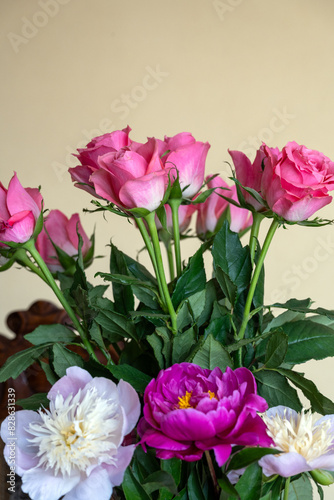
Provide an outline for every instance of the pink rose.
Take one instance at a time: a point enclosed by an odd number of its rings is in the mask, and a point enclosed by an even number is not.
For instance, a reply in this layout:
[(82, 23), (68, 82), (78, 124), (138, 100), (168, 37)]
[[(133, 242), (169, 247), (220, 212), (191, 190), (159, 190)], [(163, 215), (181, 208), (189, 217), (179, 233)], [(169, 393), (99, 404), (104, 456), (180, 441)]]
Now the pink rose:
[(205, 143), (196, 141), (190, 133), (183, 132), (171, 137), (165, 137), (164, 142), (169, 153), (162, 158), (165, 165), (171, 167), (171, 177), (176, 179), (175, 169), (177, 169), (179, 175), (179, 179), (183, 197), (187, 198), (191, 198), (198, 193), (203, 183), (206, 157), (210, 146), (208, 142)]
[[(262, 177), (263, 173), (262, 167), (262, 163), (266, 156), (263, 144), (257, 152), (254, 162), (252, 163), (246, 155), (240, 151), (235, 151), (229, 150), (229, 153), (232, 158), (235, 168), (236, 177), (242, 186), (253, 189), (260, 194), (261, 190)], [(265, 206), (260, 204), (251, 194), (244, 190), (242, 192), (246, 202), (253, 206), (255, 210), (260, 211), (266, 208)]]
[(90, 180), (90, 175), (101, 167), (98, 164), (98, 158), (106, 153), (115, 152), (122, 148), (129, 146), (132, 142), (129, 138), (130, 127), (126, 127), (125, 129), (116, 131), (93, 138), (87, 145), (85, 148), (78, 149), (79, 154), (76, 155), (82, 165), (69, 169), (73, 183), (76, 182), (76, 186), (88, 192), (93, 195), (96, 195), (93, 184)]
[(77, 255), (79, 242), (77, 230), (83, 239), (82, 254), (84, 259), (92, 244), (82, 227), (78, 214), (73, 214), (69, 220), (60, 210), (51, 210), (45, 220), (43, 229), (36, 239), (36, 247), (51, 272), (65, 271), (58, 259), (57, 254), (52, 242), (67, 254), (72, 257)]
[[(180, 234), (186, 231), (191, 221), (192, 214), (196, 211), (196, 206), (191, 204), (187, 205), (180, 205), (178, 212), (179, 218), (179, 230)], [(171, 207), (169, 205), (165, 205), (167, 222), (167, 228), (170, 233), (173, 234), (173, 227)], [(156, 225), (158, 230), (162, 230), (162, 226), (157, 216), (156, 217)]]
[(227, 214), (227, 209), (229, 209), (230, 221), (230, 229), (235, 232), (238, 232), (244, 230), (252, 224), (252, 216), (249, 210), (239, 208), (222, 198), (219, 194), (237, 201), (236, 186), (234, 185), (230, 187), (221, 177), (217, 176), (208, 182), (208, 189), (216, 188), (216, 190), (209, 196), (205, 202), (198, 205), (198, 210), (196, 228), (197, 233), (200, 237), (204, 237), (208, 233), (214, 233), (217, 229), (218, 223), (223, 216)]
[(281, 154), (277, 155), (271, 148), (264, 147), (266, 158), (262, 181), (262, 194), (271, 210), (288, 221), (302, 221), (307, 219), (318, 210), (331, 202), (332, 198), (327, 192), (334, 189), (334, 163), (327, 157), (321, 153), (299, 145), (295, 142), (289, 142), (283, 149)]
[(145, 144), (138, 143), (131, 140), (128, 135), (131, 129), (128, 127), (122, 131), (118, 131), (95, 138), (84, 148), (79, 150), (78, 159), (82, 164), (70, 170), (72, 180), (77, 181), (76, 185), (96, 196), (103, 198), (116, 205), (124, 211), (135, 208), (143, 208), (152, 211), (159, 207), (164, 197), (168, 184), (168, 168), (163, 166), (160, 158), (166, 150), (166, 145), (161, 141), (151, 137)]
[(24, 243), (30, 239), (34, 232), (37, 219), (39, 218), (42, 208), (42, 196), (37, 188), (23, 188), (15, 173), (9, 183), (8, 190), (0, 182), (0, 242)]

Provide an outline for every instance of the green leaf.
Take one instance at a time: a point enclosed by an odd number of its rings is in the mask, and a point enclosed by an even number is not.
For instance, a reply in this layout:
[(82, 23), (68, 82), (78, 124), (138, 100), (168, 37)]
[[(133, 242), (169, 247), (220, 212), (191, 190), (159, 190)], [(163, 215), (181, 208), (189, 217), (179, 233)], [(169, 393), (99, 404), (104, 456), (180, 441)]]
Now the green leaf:
[(271, 336), (266, 346), (265, 365), (266, 368), (274, 368), (279, 366), (283, 363), (288, 347), (288, 336), (282, 332), (278, 332)]
[(261, 491), (262, 479), (262, 468), (256, 463), (254, 463), (248, 467), (239, 480), (235, 486), (235, 488), (238, 492), (241, 498), (241, 499), (254, 500), (259, 500), (259, 492)]
[(147, 375), (139, 370), (127, 364), (121, 364), (119, 365), (108, 365), (108, 369), (117, 380), (121, 380), (122, 379), (127, 382), (138, 392), (143, 393), (146, 387), (151, 380), (151, 377)]
[(130, 467), (128, 467), (125, 472), (122, 487), (126, 500), (151, 500), (151, 498), (146, 492), (139, 482), (138, 482), (133, 473)]
[(281, 368), (277, 368), (276, 371), (289, 379), (296, 387), (302, 391), (306, 398), (308, 398), (311, 403), (312, 411), (317, 412), (323, 415), (334, 414), (334, 403), (326, 397), (319, 392), (317, 388), (313, 382), (307, 379), (300, 373), (294, 371)]
[(267, 325), (264, 331), (264, 333), (272, 330), (275, 330), (285, 323), (293, 322), (295, 321), (304, 319), (305, 315), (306, 314), (294, 311), (289, 311), (289, 310), (285, 312), (272, 319)]
[(57, 382), (58, 378), (52, 369), (49, 363), (39, 360), (39, 363), (45, 374), (48, 381), (51, 385), (53, 385)]
[(133, 259), (129, 256), (125, 254), (124, 255), (125, 262), (130, 273), (135, 277), (141, 281), (147, 282), (145, 281), (147, 281), (151, 283), (155, 288), (157, 287), (157, 283), (156, 278), (154, 278), (152, 274), (141, 264), (137, 261)]
[(137, 337), (134, 323), (122, 315), (113, 311), (106, 309), (101, 309), (97, 316), (95, 317), (95, 321), (104, 328), (103, 335), (107, 337), (110, 342), (114, 342), (126, 338), (132, 338), (137, 340)]
[(233, 368), (233, 362), (228, 353), (224, 348), (218, 341), (214, 339), (212, 335), (209, 335), (201, 344), (199, 348), (192, 359), (192, 362), (206, 369), (213, 369), (218, 366), (223, 372), (229, 367)]
[(31, 410), (35, 411), (39, 409), (43, 406), (43, 407), (48, 408), (50, 402), (48, 398), (46, 393), (38, 393), (24, 399), (17, 399), (16, 404), (20, 406), (25, 410)]
[(53, 357), (54, 355), (53, 366), (55, 371), (59, 377), (63, 377), (66, 373), (66, 369), (72, 366), (78, 366), (83, 368), (84, 364), (82, 357), (66, 348), (61, 344), (57, 343), (53, 345)]
[[(228, 494), (228, 499), (235, 499), (240, 500), (240, 498), (239, 494), (228, 478), (224, 473), (222, 477), (218, 479), (218, 483), (222, 490), (224, 492)], [(223, 498), (227, 498), (224, 495)]]
[(153, 350), (155, 358), (158, 364), (160, 369), (164, 369), (165, 367), (165, 359), (162, 353), (163, 347), (164, 346), (163, 339), (155, 332), (152, 334), (147, 336), (146, 339), (151, 346)]
[(248, 447), (243, 449), (237, 453), (233, 455), (226, 471), (242, 469), (259, 460), (264, 456), (268, 454), (278, 454), (282, 451), (271, 448), (252, 447)]
[(178, 486), (181, 480), (181, 472), (182, 462), (180, 459), (176, 458), (172, 458), (172, 459), (161, 460), (161, 469), (171, 474), (175, 482), (176, 486)]
[[(112, 284), (113, 295), (117, 312), (123, 314), (127, 314), (128, 311), (134, 310), (134, 299), (131, 287), (122, 284), (118, 284), (115, 280)], [(125, 260), (123, 252), (119, 251), (115, 245), (111, 241), (110, 246), (111, 248), (109, 266), (111, 275), (124, 275), (128, 276), (128, 269)]]
[(212, 254), (214, 262), (214, 268), (220, 267), (222, 270), (229, 278), (232, 283), (237, 286), (238, 294), (247, 288), (250, 282), (251, 274), (251, 261), (248, 247), (242, 247), (240, 240), (237, 234), (229, 230), (228, 221), (225, 221), (222, 227), (215, 237), (212, 249)]
[(194, 466), (188, 478), (187, 487), (189, 499), (194, 500), (206, 500), (200, 482), (196, 468)]
[(282, 405), (287, 406), (298, 412), (302, 410), (302, 405), (299, 399), (297, 391), (289, 385), (286, 379), (282, 374), (269, 370), (260, 370), (262, 371), (255, 372), (254, 375), (258, 383), (258, 392), (267, 402), (270, 407)]
[(288, 337), (289, 344), (285, 360), (288, 363), (294, 364), (303, 363), (311, 359), (320, 360), (330, 356), (334, 356), (334, 330), (331, 328), (321, 324), (306, 319), (299, 321), (295, 321), (291, 323), (286, 323), (281, 326), (281, 328)]
[(0, 382), (3, 382), (10, 378), (16, 379), (22, 372), (32, 364), (40, 357), (43, 355), (47, 348), (53, 344), (51, 343), (32, 347), (20, 352), (16, 353), (7, 359), (4, 365), (0, 369)]
[(52, 343), (60, 342), (68, 344), (76, 341), (80, 341), (80, 337), (77, 336), (72, 330), (61, 324), (53, 324), (49, 325), (41, 325), (37, 327), (34, 331), (25, 335), (24, 338), (34, 345), (40, 345), (48, 343)]
[(308, 477), (304, 473), (300, 478), (290, 483), (289, 491), (288, 500), (310, 500), (313, 498), (313, 494), (312, 485)]
[(146, 478), (142, 483), (142, 485), (146, 492), (149, 494), (157, 490), (162, 488), (166, 488), (175, 495), (177, 495), (177, 489), (173, 477), (166, 471), (161, 470), (153, 473)]
[(175, 336), (173, 340), (172, 355), (172, 364), (182, 362), (186, 360), (189, 355), (191, 350), (195, 344), (196, 338), (194, 328), (191, 327), (183, 333), (179, 333)]
[(204, 268), (203, 253), (201, 247), (191, 258), (188, 265), (177, 282), (175, 288), (174, 292), (172, 296), (172, 300), (174, 307), (178, 307), (181, 302), (192, 295), (204, 289), (206, 284), (206, 277)]
[(236, 300), (237, 294), (237, 285), (235, 285), (227, 274), (218, 266), (216, 266), (215, 271), (216, 278), (224, 294), (228, 299), (232, 306), (233, 305), (234, 305)]

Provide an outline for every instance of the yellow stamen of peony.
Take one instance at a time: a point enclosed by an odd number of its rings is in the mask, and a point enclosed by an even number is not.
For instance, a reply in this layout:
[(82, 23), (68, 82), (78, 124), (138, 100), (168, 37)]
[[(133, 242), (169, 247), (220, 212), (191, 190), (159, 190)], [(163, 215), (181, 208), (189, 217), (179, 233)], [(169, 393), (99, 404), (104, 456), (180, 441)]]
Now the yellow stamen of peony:
[(274, 440), (276, 448), (286, 452), (295, 452), (300, 454), (308, 461), (314, 460), (322, 455), (326, 454), (330, 449), (332, 441), (332, 435), (330, 431), (331, 427), (331, 420), (325, 420), (318, 424), (315, 422), (320, 418), (309, 412), (307, 413), (303, 410), (295, 419), (292, 415), (289, 419), (286, 410), (282, 417), (277, 414), (274, 416), (269, 417), (265, 415), (263, 418), (268, 428), (268, 434)]
[(214, 392), (213, 392), (209, 390), (208, 393), (210, 397), (210, 400), (214, 398), (216, 398), (217, 400), (217, 398)]
[(190, 401), (192, 394), (192, 392), (190, 392), (186, 391), (186, 394), (183, 396), (178, 398), (179, 401), (178, 406), (179, 409), (183, 409), (192, 408), (192, 407), (189, 401)]

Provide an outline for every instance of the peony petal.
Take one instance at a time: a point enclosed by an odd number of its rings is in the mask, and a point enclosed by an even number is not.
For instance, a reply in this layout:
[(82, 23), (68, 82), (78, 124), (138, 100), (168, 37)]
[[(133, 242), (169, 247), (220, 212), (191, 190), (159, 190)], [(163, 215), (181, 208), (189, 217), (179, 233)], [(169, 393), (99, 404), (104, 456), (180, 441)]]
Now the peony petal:
[(312, 469), (307, 463), (304, 457), (298, 453), (292, 452), (284, 453), (278, 455), (267, 455), (263, 457), (259, 460), (259, 464), (262, 468), (263, 472), (266, 476), (270, 476), (274, 474), (277, 474), (283, 477), (288, 477), (308, 471)]
[(54, 400), (59, 392), (65, 399), (71, 394), (76, 394), (79, 390), (84, 388), (93, 378), (87, 371), (77, 366), (72, 366), (74, 367), (67, 368), (65, 377), (64, 376), (53, 385), (49, 392), (47, 396), (49, 400)]
[(222, 467), (226, 462), (230, 456), (232, 450), (232, 446), (230, 445), (218, 445), (213, 448), (215, 455), (216, 460), (220, 468), (221, 467)]
[(109, 500), (112, 494), (113, 486), (108, 476), (108, 472), (101, 466), (95, 469), (87, 478), (82, 480), (70, 491), (66, 494), (62, 500), (91, 500), (95, 498), (99, 500)]
[(192, 408), (186, 409), (179, 409), (168, 414), (161, 422), (161, 428), (162, 432), (176, 440), (185, 441), (201, 440), (212, 437), (214, 436), (216, 432), (213, 424), (209, 416), (202, 413)]
[(126, 426), (123, 430), (123, 434), (126, 435), (133, 429), (138, 421), (140, 415), (141, 409), (139, 398), (134, 388), (128, 383), (121, 380), (120, 381), (117, 387), (119, 397), (119, 401), (125, 412), (126, 419), (125, 420)]
[(169, 437), (162, 433), (156, 430), (151, 428), (151, 429), (146, 430), (140, 442), (140, 445), (144, 443), (148, 445), (157, 449), (176, 450), (180, 451), (188, 449), (190, 444), (189, 442), (182, 442), (175, 440), (171, 437)]
[(29, 494), (30, 497), (35, 500), (57, 500), (70, 491), (80, 482), (80, 474), (65, 477), (59, 474), (56, 477), (51, 469), (47, 470), (37, 467), (24, 473), (22, 477), (22, 491)]
[[(42, 419), (38, 413), (34, 411), (30, 410), (20, 410), (15, 413), (15, 430), (16, 446), (21, 449), (21, 451), (29, 455), (33, 456), (39, 449), (28, 441), (33, 436), (26, 430), (31, 422), (41, 422)], [(6, 444), (13, 440), (13, 437), (10, 433), (10, 421), (8, 416), (1, 424), (1, 438)], [(19, 467), (21, 465), (18, 463)]]
[(322, 455), (314, 460), (310, 461), (309, 464), (312, 469), (322, 469), (332, 471), (334, 471), (334, 451), (331, 452), (324, 455)]
[(124, 474), (126, 469), (130, 463), (136, 446), (134, 445), (127, 446), (121, 446), (118, 450), (116, 457), (116, 465), (108, 465), (106, 464), (102, 467), (108, 472), (108, 476), (110, 481), (113, 486), (119, 486), (123, 482)]

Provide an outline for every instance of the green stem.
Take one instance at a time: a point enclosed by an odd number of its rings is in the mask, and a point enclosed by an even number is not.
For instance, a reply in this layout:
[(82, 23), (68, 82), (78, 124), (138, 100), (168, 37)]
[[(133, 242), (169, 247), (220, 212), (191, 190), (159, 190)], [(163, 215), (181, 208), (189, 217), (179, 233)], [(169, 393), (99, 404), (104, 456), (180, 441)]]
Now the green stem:
[(97, 361), (98, 361), (97, 357), (91, 344), (90, 343), (86, 333), (82, 327), (76, 315), (64, 296), (61, 291), (58, 287), (52, 275), (41, 256), (37, 250), (35, 246), (34, 241), (31, 239), (26, 242), (23, 246), (24, 249), (28, 250), (45, 277), (47, 282), (66, 311), (72, 322), (74, 326), (80, 335), (82, 341), (88, 353)]
[(279, 223), (278, 221), (274, 219), (269, 229), (265, 240), (251, 281), (245, 306), (244, 311), (242, 324), (239, 333), (236, 337), (236, 340), (240, 340), (244, 338), (244, 336), (248, 321), (253, 298), (262, 267), (269, 247)]
[(152, 241), (155, 254), (158, 272), (160, 277), (163, 294), (164, 299), (171, 319), (172, 327), (172, 333), (175, 334), (177, 333), (177, 318), (170, 296), (165, 275), (162, 258), (159, 240), (158, 234), (155, 222), (155, 213), (151, 211), (145, 218), (148, 225), (151, 236)]
[(43, 273), (39, 268), (35, 266), (31, 260), (30, 260), (25, 251), (22, 247), (15, 252), (15, 258), (18, 263), (28, 268), (38, 276), (46, 283), (48, 284), (48, 282)]
[(180, 238), (179, 221), (178, 210), (182, 200), (178, 199), (170, 199), (168, 203), (170, 205), (172, 213), (173, 231), (174, 240), (175, 256), (177, 275), (178, 278), (182, 274), (181, 255)]
[(158, 270), (157, 262), (152, 243), (143, 220), (140, 218), (136, 218), (136, 222), (150, 257), (154, 270), (157, 280), (159, 292), (160, 297), (164, 306), (166, 305), (165, 303), (163, 289), (160, 277)]
[(165, 243), (165, 246), (168, 260), (170, 275), (170, 280), (173, 281), (175, 277), (174, 263), (173, 256), (172, 245), (170, 239), (169, 241)]
[(264, 216), (257, 212), (253, 212), (253, 222), (251, 230), (250, 238), (249, 243), (250, 253), (252, 265), (254, 264), (255, 255), (260, 225)]
[(284, 493), (284, 499), (282, 500), (288, 500), (289, 492), (290, 482), (291, 478), (289, 477), (288, 477), (285, 482)]
[(205, 455), (208, 465), (211, 477), (213, 481), (214, 489), (214, 494), (216, 499), (220, 498), (219, 497), (219, 487), (215, 471), (212, 460), (210, 454), (209, 450), (205, 450)]

